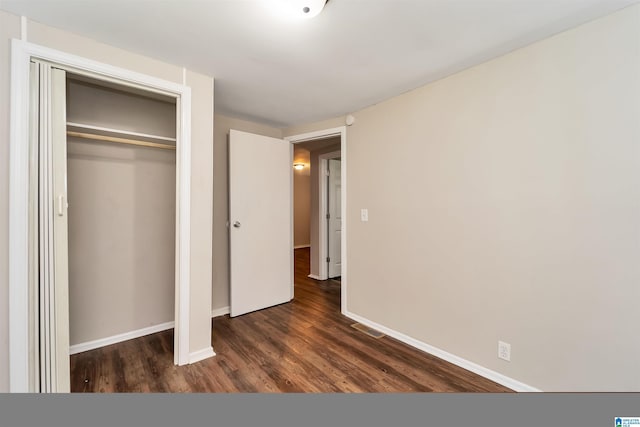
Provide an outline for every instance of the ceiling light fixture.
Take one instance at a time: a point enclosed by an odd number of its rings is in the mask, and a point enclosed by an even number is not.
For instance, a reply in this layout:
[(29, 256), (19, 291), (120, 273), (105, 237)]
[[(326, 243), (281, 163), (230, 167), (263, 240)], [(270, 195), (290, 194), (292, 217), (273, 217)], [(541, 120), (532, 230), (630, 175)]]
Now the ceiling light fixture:
[(318, 15), (323, 9), (328, 0), (269, 0), (275, 12), (280, 16), (290, 19), (298, 20), (303, 19), (309, 19)]
[(293, 165), (294, 169), (299, 170), (300, 170), (304, 169), (305, 165), (304, 163), (296, 163)]

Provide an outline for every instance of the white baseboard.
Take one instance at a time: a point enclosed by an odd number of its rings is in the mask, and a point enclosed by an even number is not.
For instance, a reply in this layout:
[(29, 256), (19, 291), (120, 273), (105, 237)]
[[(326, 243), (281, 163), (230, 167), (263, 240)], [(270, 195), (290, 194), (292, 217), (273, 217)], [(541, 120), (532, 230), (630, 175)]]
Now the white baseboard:
[[(91, 350), (113, 344), (144, 336), (174, 328), (174, 321), (144, 328), (137, 330), (100, 339), (70, 346), (69, 351), (70, 354), (75, 354)], [(194, 363), (215, 356), (212, 346), (189, 354), (189, 363)], [(212, 310), (212, 317), (223, 315), (229, 313), (229, 307)]]
[(206, 359), (215, 356), (215, 352), (211, 346), (210, 346), (206, 348), (189, 354), (189, 363), (192, 364)]
[(321, 281), (323, 280), (327, 280), (325, 279), (324, 279), (317, 275), (311, 274), (309, 274), (308, 277), (315, 280), (319, 280)]
[(426, 352), (453, 364), (475, 373), (518, 392), (540, 392), (543, 391), (484, 367), (413, 338), (353, 313), (346, 311), (344, 315), (356, 321), (386, 334), (413, 347)]
[(174, 322), (172, 321), (152, 326), (104, 338), (79, 344), (71, 345), (69, 348), (69, 354), (75, 354), (91, 350), (113, 344), (148, 335), (170, 329), (174, 327)]
[(212, 309), (211, 313), (211, 317), (213, 318), (229, 314), (230, 312), (230, 308), (229, 306), (225, 306), (217, 309)]
[(305, 245), (300, 245), (294, 246), (294, 249), (309, 248), (312, 246), (309, 244), (303, 244)]

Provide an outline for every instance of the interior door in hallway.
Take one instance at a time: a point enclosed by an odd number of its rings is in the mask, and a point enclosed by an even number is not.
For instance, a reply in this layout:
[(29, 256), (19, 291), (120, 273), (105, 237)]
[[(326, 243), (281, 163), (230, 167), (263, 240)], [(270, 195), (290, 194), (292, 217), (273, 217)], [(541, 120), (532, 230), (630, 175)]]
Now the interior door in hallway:
[(340, 159), (329, 159), (328, 196), (328, 246), (329, 252), (328, 271), (328, 277), (333, 278), (341, 276), (341, 241), (342, 235), (341, 198), (341, 163)]
[(229, 137), (229, 211), (231, 304), (230, 311), (232, 317), (287, 302), (293, 298), (292, 179), (292, 148), (289, 142), (279, 139), (232, 130)]

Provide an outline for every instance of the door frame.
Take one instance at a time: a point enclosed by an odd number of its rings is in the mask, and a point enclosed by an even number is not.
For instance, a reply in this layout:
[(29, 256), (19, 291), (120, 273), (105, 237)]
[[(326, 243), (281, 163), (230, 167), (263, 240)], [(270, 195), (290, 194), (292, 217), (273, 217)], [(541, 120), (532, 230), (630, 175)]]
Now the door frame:
[(29, 297), (29, 252), (30, 244), (29, 203), (30, 175), (29, 142), (29, 64), (32, 58), (53, 63), (68, 71), (88, 74), (99, 79), (145, 90), (149, 92), (170, 95), (176, 99), (177, 140), (176, 157), (176, 253), (174, 363), (181, 366), (189, 362), (190, 275), (190, 213), (191, 175), (191, 88), (186, 85), (186, 70), (183, 68), (183, 84), (179, 84), (20, 40), (14, 38), (11, 43), (10, 157), (9, 238), (9, 343), (10, 382), (9, 391), (14, 392), (30, 392), (30, 374), (33, 361), (29, 351), (29, 336), (34, 330), (29, 320), (29, 309), (34, 303)]
[[(341, 183), (342, 187), (341, 202), (341, 214), (343, 219), (342, 228), (341, 251), (341, 262), (342, 266), (341, 279), (341, 314), (347, 313), (347, 281), (348, 277), (347, 272), (347, 242), (348, 240), (347, 227), (347, 139), (346, 126), (339, 126), (341, 127), (332, 128), (300, 134), (290, 136), (283, 138), (293, 144), (339, 136), (341, 145), (340, 151), (341, 163)], [(324, 240), (325, 254), (321, 260), (326, 259), (326, 254), (328, 250), (326, 247), (326, 237), (320, 236), (319, 243), (321, 247)], [(319, 217), (319, 231), (321, 234), (324, 222), (325, 235), (327, 230), (326, 221), (321, 221), (322, 217)], [(326, 211), (326, 197), (323, 202), (322, 191), (319, 191), (320, 197), (320, 210), (324, 202)], [(293, 205), (293, 187), (291, 193), (292, 207)], [(325, 175), (321, 167), (320, 169), (320, 176)], [(319, 185), (322, 186), (323, 179), (320, 179)], [(293, 231), (293, 213), (291, 226)]]
[[(320, 266), (325, 265), (326, 268), (320, 270), (318, 280), (327, 280), (329, 277), (329, 266), (326, 260), (329, 255), (329, 239), (328, 222), (326, 216), (328, 208), (329, 190), (327, 179), (328, 163), (329, 159), (341, 158), (341, 151), (336, 151), (324, 154), (318, 156), (319, 162), (319, 195), (320, 199), (318, 216), (319, 220), (319, 225), (318, 230), (319, 234), (318, 239), (318, 254)], [(344, 216), (343, 218), (343, 226), (344, 224)], [(341, 180), (342, 183), (342, 175)]]

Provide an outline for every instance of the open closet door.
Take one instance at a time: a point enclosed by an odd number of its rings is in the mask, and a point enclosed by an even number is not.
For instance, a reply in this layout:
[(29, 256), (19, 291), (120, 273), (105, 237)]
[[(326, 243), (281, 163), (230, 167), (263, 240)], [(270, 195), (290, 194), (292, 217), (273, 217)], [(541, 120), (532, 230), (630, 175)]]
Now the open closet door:
[(33, 142), (32, 165), (37, 165), (39, 171), (37, 195), (33, 195), (32, 202), (33, 211), (37, 210), (39, 221), (37, 241), (39, 249), (38, 275), (34, 279), (34, 288), (39, 304), (38, 322), (39, 388), (40, 392), (70, 392), (68, 277), (68, 261), (66, 135), (66, 77), (64, 71), (57, 69), (46, 63), (35, 63), (30, 70), (39, 77), (32, 79), (32, 91), (37, 91), (37, 109), (32, 107), (32, 120), (37, 119), (37, 143)]
[(231, 304), (230, 311), (232, 317), (287, 302), (293, 298), (292, 205), (292, 151), (290, 143), (283, 140), (231, 130), (229, 140), (229, 181)]

